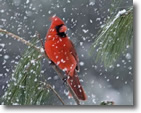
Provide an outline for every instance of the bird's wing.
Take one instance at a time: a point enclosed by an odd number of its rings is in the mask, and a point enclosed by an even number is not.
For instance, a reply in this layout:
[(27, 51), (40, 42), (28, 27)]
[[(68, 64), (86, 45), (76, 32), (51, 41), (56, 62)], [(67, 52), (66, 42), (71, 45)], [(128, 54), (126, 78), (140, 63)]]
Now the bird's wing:
[(69, 40), (71, 45), (70, 51), (75, 59), (77, 63), (76, 70), (79, 71), (80, 69), (79, 63), (79, 59), (75, 49), (74, 45), (71, 40)]

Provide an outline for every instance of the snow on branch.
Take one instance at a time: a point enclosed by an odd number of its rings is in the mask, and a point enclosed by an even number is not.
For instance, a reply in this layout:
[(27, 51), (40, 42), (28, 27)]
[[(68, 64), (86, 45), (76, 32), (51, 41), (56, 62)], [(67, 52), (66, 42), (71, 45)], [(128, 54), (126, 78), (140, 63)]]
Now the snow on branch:
[[(48, 60), (49, 60), (47, 55), (43, 52), (43, 48), (39, 47), (36, 46), (29, 42), (25, 40), (19, 36), (5, 30), (1, 29), (0, 28), (0, 33), (5, 34), (10, 36), (18, 41), (22, 42), (24, 44), (33, 48), (39, 52), (42, 54), (40, 55), (42, 55)], [(80, 102), (76, 95), (72, 89), (71, 86), (70, 87), (68, 83), (66, 83), (66, 85), (68, 89), (72, 95), (74, 99), (78, 106), (79, 104), (80, 106)], [(64, 76), (59, 68), (59, 67), (54, 64), (51, 65), (53, 69), (54, 69), (61, 79), (62, 81), (64, 77)], [(39, 36), (38, 34), (37, 36)]]
[(115, 63), (117, 59), (120, 55), (120, 54), (125, 52), (127, 48), (126, 46), (129, 46), (131, 44), (131, 40), (133, 37), (133, 7), (131, 7), (127, 10), (124, 9), (120, 11), (114, 16), (111, 16), (111, 18), (107, 20), (107, 22), (103, 25), (102, 25), (100, 30), (98, 34), (96, 35), (94, 43), (93, 43), (91, 48), (90, 55), (93, 55), (95, 52), (96, 50), (96, 56), (93, 58), (96, 58), (96, 62), (100, 61), (100, 62), (104, 63), (104, 65), (106, 68), (112, 65), (113, 65), (114, 61)]

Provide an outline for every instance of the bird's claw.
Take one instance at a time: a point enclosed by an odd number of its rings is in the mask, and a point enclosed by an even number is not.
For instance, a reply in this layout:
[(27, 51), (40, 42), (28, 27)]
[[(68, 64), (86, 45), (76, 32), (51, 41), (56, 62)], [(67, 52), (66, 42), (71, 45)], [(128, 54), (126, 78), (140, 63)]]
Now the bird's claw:
[(62, 79), (63, 81), (64, 86), (66, 83), (67, 85), (67, 76), (66, 76)]

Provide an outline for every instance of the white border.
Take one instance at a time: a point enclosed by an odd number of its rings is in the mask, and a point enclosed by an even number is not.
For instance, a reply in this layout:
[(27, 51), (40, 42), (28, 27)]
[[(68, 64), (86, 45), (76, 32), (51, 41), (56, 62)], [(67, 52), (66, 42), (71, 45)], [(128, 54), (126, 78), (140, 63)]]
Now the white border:
[(135, 10), (134, 15), (134, 25), (137, 25), (135, 26), (134, 27), (134, 36), (135, 41), (134, 46), (135, 49), (134, 50), (135, 55), (134, 58), (136, 62), (135, 63), (134, 68), (135, 68), (134, 72), (135, 84), (134, 90), (135, 96), (134, 94), (135, 103), (134, 107), (132, 106), (126, 106), (104, 107), (104, 108), (100, 106), (94, 107), (96, 106), (89, 106), (83, 107), (85, 106), (79, 107), (77, 109), (77, 106), (65, 107), (57, 106), (59, 107), (43, 106), (42, 107), (36, 106), (20, 107), (1, 106), (0, 107), (0, 113), (12, 113), (10, 112), (17, 113), (33, 113), (31, 112), (37, 113), (41, 113), (39, 112), (46, 113), (56, 113), (54, 112), (60, 113), (58, 112), (65, 113), (72, 113), (76, 112), (83, 113), (87, 113), (91, 112), (96, 113), (123, 113), (121, 112), (125, 113), (128, 112), (126, 113), (140, 112), (141, 108), (140, 104), (141, 102), (141, 83), (140, 79), (141, 81), (141, 0), (134, 0), (134, 6)]

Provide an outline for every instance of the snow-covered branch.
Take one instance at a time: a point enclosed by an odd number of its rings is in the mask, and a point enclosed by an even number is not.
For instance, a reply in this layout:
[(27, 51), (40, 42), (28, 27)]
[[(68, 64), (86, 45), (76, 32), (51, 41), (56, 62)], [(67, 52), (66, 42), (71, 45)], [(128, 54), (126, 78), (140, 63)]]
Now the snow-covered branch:
[[(19, 36), (5, 30), (1, 29), (0, 28), (0, 33), (5, 34), (10, 36), (18, 41), (19, 41), (28, 46), (32, 47), (42, 54), (47, 60), (49, 60), (47, 55), (44, 53), (43, 48), (39, 47), (36, 46), (29, 42), (25, 40)], [(76, 95), (72, 89), (67, 82), (66, 87), (67, 85), (68, 89), (72, 95), (74, 99), (78, 106), (79, 104), (80, 106), (80, 102)], [(54, 64), (51, 65), (52, 67), (56, 72), (61, 79), (62, 81), (64, 78), (64, 76), (61, 71), (58, 67), (59, 66), (57, 66)], [(62, 99), (61, 102), (63, 101)], [(37, 36), (39, 36), (38, 34)]]

